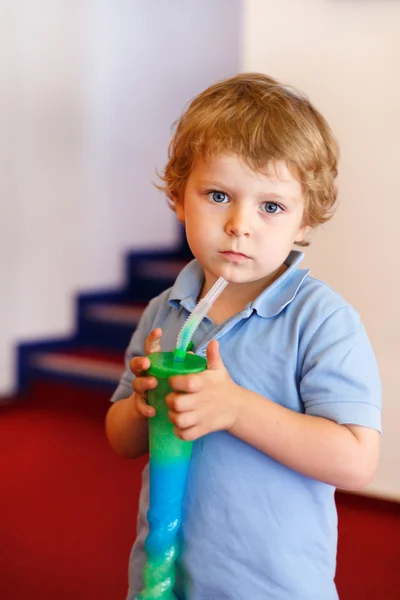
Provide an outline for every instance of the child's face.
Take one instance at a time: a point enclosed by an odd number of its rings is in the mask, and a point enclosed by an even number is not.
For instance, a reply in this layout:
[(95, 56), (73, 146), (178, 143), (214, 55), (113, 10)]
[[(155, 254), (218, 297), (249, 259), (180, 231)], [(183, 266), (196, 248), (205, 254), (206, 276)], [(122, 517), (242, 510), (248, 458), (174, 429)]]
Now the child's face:
[(257, 281), (260, 288), (269, 284), (279, 272), (295, 241), (303, 241), (308, 228), (303, 224), (304, 202), (301, 184), (291, 173), (284, 162), (278, 162), (270, 175), (262, 174), (251, 169), (241, 158), (234, 154), (225, 154), (209, 160), (198, 157), (187, 182), (183, 196), (175, 201), (178, 219), (185, 224), (187, 239), (193, 254), (204, 267), (208, 289), (220, 275), (232, 283), (254, 285)]

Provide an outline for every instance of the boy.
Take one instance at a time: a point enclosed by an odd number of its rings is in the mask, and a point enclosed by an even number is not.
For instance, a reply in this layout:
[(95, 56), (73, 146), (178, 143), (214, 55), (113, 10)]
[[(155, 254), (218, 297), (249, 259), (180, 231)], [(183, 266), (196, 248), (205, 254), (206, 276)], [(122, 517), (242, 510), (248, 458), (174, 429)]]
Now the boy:
[[(168, 198), (180, 221), (185, 224), (187, 239), (195, 260), (185, 267), (172, 287), (150, 302), (127, 350), (127, 368), (114, 395), (106, 425), (109, 441), (118, 454), (132, 458), (147, 451), (147, 421), (155, 412), (146, 403), (146, 391), (156, 386), (156, 380), (142, 376), (150, 361), (144, 355), (160, 350), (173, 351), (180, 327), (197, 302), (221, 275), (230, 282), (194, 335), (194, 352), (207, 357), (208, 370), (196, 375), (171, 377), (173, 391), (166, 399), (177, 436), (194, 442), (182, 523), (183, 553), (179, 560), (179, 575), (175, 591), (178, 600), (333, 600), (338, 598), (334, 583), (337, 539), (337, 519), (334, 498), (335, 487), (360, 490), (371, 481), (377, 467), (380, 438), (380, 382), (372, 349), (356, 311), (326, 285), (297, 267), (304, 255), (291, 249), (294, 243), (305, 247), (310, 229), (331, 217), (336, 197), (337, 147), (327, 123), (305, 97), (262, 74), (242, 74), (214, 85), (195, 98), (179, 122), (170, 146), (169, 159), (163, 178)], [(142, 589), (141, 572), (145, 559), (143, 544), (147, 534), (148, 470), (144, 470), (138, 522), (138, 535), (131, 554), (129, 600)]]

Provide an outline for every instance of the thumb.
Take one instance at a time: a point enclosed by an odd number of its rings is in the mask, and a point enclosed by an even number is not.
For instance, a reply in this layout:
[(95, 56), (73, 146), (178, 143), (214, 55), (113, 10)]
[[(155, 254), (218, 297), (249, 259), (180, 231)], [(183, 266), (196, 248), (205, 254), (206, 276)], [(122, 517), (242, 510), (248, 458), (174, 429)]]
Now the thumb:
[(219, 350), (219, 345), (218, 341), (214, 340), (208, 344), (207, 349), (207, 358), (208, 368), (213, 370), (217, 369), (224, 368), (224, 366)]
[(161, 351), (160, 340), (162, 336), (162, 328), (157, 328), (152, 331), (146, 339), (144, 347), (145, 347), (145, 353), (146, 355), (157, 352)]

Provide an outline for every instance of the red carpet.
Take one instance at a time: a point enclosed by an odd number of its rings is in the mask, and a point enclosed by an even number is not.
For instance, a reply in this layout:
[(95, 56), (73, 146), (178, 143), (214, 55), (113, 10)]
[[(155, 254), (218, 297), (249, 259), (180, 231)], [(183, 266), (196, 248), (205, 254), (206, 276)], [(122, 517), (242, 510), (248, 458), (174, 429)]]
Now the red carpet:
[[(0, 502), (0, 599), (8, 600), (125, 600), (126, 578), (128, 556), (134, 534), (140, 474), (144, 461), (124, 461), (113, 454), (105, 439), (103, 421), (108, 405), (108, 393), (57, 384), (42, 383), (36, 385), (28, 398), (10, 406), (0, 408), (0, 471), (2, 478)], [(381, 502), (340, 494), (338, 498), (340, 531), (337, 581), (341, 600), (400, 600), (400, 505)]]

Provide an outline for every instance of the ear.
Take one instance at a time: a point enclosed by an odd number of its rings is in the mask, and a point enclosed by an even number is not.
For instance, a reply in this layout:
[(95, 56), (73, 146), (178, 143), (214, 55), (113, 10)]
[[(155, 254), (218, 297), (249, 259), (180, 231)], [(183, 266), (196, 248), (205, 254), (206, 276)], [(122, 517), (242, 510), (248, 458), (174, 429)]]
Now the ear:
[(185, 215), (183, 198), (178, 196), (174, 196), (172, 199), (175, 207), (176, 214), (178, 219), (181, 223), (185, 223)]
[(295, 243), (303, 242), (306, 238), (308, 234), (311, 230), (311, 226), (304, 224), (302, 224), (299, 228), (297, 233), (295, 237)]

